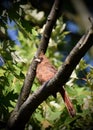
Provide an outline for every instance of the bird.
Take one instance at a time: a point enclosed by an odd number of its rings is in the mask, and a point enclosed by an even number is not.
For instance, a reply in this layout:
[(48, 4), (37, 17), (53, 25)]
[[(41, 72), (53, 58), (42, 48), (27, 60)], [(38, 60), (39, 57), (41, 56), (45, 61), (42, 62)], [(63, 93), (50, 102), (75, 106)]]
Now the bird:
[[(36, 75), (36, 76), (39, 81), (41, 85), (48, 81), (49, 80), (54, 77), (54, 76), (57, 72), (57, 69), (56, 68), (45, 55), (44, 53), (41, 53), (39, 57), (40, 60), (37, 66)], [(74, 117), (76, 114), (76, 112), (72, 103), (66, 91), (63, 86), (62, 86), (60, 90), (60, 93), (62, 97), (64, 102), (69, 114), (70, 114), (71, 117)]]

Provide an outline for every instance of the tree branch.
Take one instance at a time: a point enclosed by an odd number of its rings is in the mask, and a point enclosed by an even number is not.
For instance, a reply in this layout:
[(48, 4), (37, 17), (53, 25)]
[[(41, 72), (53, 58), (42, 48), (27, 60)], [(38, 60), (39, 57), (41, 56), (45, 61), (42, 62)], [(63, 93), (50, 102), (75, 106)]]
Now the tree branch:
[[(21, 106), (26, 100), (28, 98), (31, 88), (33, 84), (34, 79), (36, 74), (36, 70), (38, 62), (34, 59), (38, 58), (40, 53), (43, 52), (45, 53), (47, 49), (49, 41), (53, 27), (55, 24), (57, 19), (60, 12), (60, 10), (62, 6), (62, 0), (55, 0), (55, 1), (52, 8), (46, 23), (45, 29), (43, 35), (38, 49), (36, 54), (36, 58), (35, 56), (32, 61), (28, 71), (25, 78), (21, 91), (19, 96), (18, 101), (14, 110), (11, 116), (10, 116), (8, 124), (9, 128), (6, 129), (10, 129), (8, 130), (12, 129), (14, 130), (15, 128), (16, 121), (16, 117)], [(19, 128), (22, 130), (22, 126), (21, 128), (20, 127), (19, 123), (16, 127), (18, 126), (18, 128)], [(12, 117), (13, 114), (13, 119)]]
[[(78, 64), (80, 60), (85, 54), (88, 50), (93, 44), (93, 27), (91, 27), (88, 32), (84, 35), (82, 37), (80, 40), (72, 50), (68, 56), (65, 61), (62, 65), (57, 73), (52, 79), (48, 81), (44, 84), (34, 93), (30, 96), (28, 98), (23, 104), (20, 108), (18, 113), (17, 111), (16, 115), (15, 113), (12, 113), (9, 123), (8, 123), (11, 127), (7, 129), (12, 130), (20, 129), (22, 130), (22, 127), (23, 129), (26, 123), (29, 119), (32, 114), (39, 105), (51, 95), (55, 92), (60, 92), (61, 86), (65, 84), (68, 80), (72, 72), (75, 68), (77, 64)], [(10, 125), (12, 124), (13, 126)], [(11, 128), (13, 129), (10, 129)]]
[[(39, 55), (41, 52), (42, 51), (45, 53), (47, 49), (49, 40), (53, 27), (55, 24), (60, 11), (60, 9), (62, 5), (62, 0), (55, 0), (54, 4), (53, 5), (52, 9), (47, 20), (45, 29), (42, 37), (41, 42), (36, 54), (36, 57), (39, 57)], [(22, 87), (21, 92), (19, 96), (18, 101), (16, 107), (16, 111), (17, 111), (27, 98), (29, 95), (31, 88), (33, 84), (34, 79), (36, 74), (36, 70), (38, 62), (34, 59), (36, 58), (34, 57), (28, 71)]]

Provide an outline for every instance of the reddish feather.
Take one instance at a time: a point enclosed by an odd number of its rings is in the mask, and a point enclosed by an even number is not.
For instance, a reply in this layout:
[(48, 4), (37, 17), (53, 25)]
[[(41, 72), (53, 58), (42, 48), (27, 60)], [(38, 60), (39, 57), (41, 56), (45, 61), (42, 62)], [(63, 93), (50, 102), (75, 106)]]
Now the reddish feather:
[[(36, 76), (41, 84), (42, 84), (47, 81), (51, 79), (51, 77), (52, 79), (55, 74), (56, 74), (57, 70), (50, 62), (46, 56), (42, 53), (41, 52), (40, 58), (40, 62), (37, 67)], [(71, 101), (67, 93), (63, 87), (62, 87), (60, 91), (61, 96), (62, 96), (67, 109), (69, 113), (72, 117), (75, 115), (75, 110), (72, 103), (71, 102)]]

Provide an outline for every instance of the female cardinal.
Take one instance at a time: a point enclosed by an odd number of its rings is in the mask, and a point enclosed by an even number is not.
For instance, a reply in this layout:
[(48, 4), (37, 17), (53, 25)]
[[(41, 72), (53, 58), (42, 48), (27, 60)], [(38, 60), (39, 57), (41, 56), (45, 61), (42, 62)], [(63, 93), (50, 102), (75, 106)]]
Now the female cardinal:
[[(38, 64), (36, 72), (36, 76), (40, 83), (42, 84), (47, 81), (51, 79), (51, 77), (52, 79), (55, 74), (56, 74), (57, 70), (48, 59), (43, 53), (41, 53), (39, 59), (40, 57), (40, 62)], [(69, 96), (68, 97), (67, 93), (63, 87), (62, 88), (60, 92), (61, 96), (62, 96), (67, 109), (69, 113), (72, 117), (75, 116), (75, 110), (72, 103), (71, 102)]]

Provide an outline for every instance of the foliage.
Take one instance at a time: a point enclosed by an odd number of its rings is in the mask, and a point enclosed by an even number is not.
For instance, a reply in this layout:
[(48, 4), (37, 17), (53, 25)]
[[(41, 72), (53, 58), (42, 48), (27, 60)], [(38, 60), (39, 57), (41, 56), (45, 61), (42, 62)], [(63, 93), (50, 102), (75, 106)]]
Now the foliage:
[[(82, 130), (82, 129), (86, 130), (89, 129), (89, 130), (93, 128), (92, 122), (93, 120), (93, 101), (92, 103), (93, 97), (93, 92), (92, 94), (93, 86), (93, 68), (89, 65), (82, 59), (77, 67), (72, 74), (71, 79), (69, 79), (69, 81), (65, 86), (68, 93), (71, 98), (75, 108), (77, 112), (75, 117), (71, 118), (68, 114), (63, 101), (62, 100), (61, 96), (58, 94), (56, 99), (51, 96), (38, 107), (31, 118), (26, 127), (26, 129), (31, 128), (35, 129), (39, 129), (46, 130), (44, 129), (55, 130), (73, 130), (78, 129)], [(25, 77), (27, 71), (30, 64), (31, 60), (35, 54), (37, 48), (39, 44), (42, 34), (43, 27), (35, 26), (30, 25), (28, 21), (17, 19), (18, 17), (15, 16), (14, 19), (16, 23), (19, 30), (18, 34), (19, 34), (18, 40), (19, 40), (21, 44), (20, 46), (16, 45), (15, 45), (14, 41), (9, 40), (11, 39), (1, 41), (0, 44), (0, 56), (5, 65), (1, 66), (0, 67), (0, 119), (5, 120), (7, 120), (11, 111), (13, 110), (16, 104), (19, 93)], [(47, 57), (49, 57), (52, 63), (57, 67), (61, 65), (62, 58), (64, 57), (62, 50), (63, 46), (66, 42), (63, 38), (70, 32), (64, 31), (64, 28), (65, 24), (63, 24), (62, 19), (59, 19), (52, 33), (49, 46), (47, 53)], [(36, 78), (31, 93), (38, 89), (39, 85), (39, 84)], [(1, 31), (7, 32), (7, 29), (5, 25), (3, 27), (3, 24), (0, 28), (3, 30)], [(11, 13), (10, 14), (11, 18), (13, 17)], [(27, 24), (22, 24), (25, 23)], [(88, 70), (86, 69), (89, 68)]]

